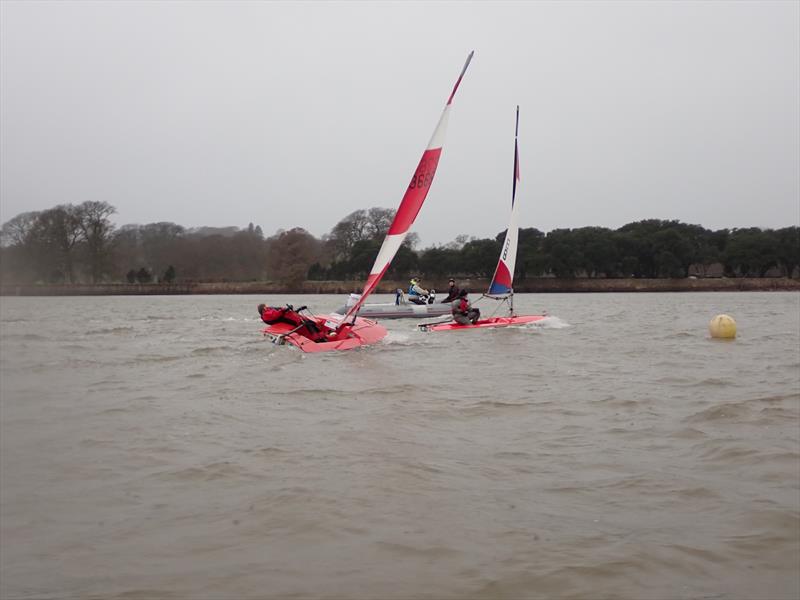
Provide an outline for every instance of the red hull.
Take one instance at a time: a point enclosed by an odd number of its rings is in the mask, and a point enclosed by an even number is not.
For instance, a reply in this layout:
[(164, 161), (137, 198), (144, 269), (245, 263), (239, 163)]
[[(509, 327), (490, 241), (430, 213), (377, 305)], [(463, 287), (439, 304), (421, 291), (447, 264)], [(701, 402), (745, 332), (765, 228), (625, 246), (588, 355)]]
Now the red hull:
[[(338, 335), (339, 339), (333, 341), (317, 343), (298, 333), (291, 333), (293, 326), (286, 323), (278, 323), (270, 325), (263, 330), (264, 335), (269, 337), (272, 342), (278, 344), (289, 344), (296, 347), (304, 352), (313, 353), (346, 350), (375, 343), (384, 338), (388, 332), (384, 327), (371, 320), (356, 317), (355, 323), (352, 327), (344, 326)], [(315, 318), (321, 329), (328, 330), (324, 323), (332, 317), (322, 315)], [(335, 318), (341, 319), (341, 315), (334, 315)]]
[(478, 320), (475, 324), (467, 325), (463, 325), (453, 322), (444, 323), (435, 325), (420, 326), (424, 331), (440, 331), (461, 330), (502, 327), (525, 324), (539, 321), (545, 318), (545, 315), (522, 315), (511, 317), (495, 317)]

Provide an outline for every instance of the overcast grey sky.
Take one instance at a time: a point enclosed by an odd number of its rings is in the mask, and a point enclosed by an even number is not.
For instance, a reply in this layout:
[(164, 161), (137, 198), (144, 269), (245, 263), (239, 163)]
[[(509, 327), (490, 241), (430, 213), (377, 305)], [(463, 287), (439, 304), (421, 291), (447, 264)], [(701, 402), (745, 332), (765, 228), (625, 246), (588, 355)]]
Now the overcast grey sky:
[(515, 105), (520, 104), (520, 225), (544, 230), (592, 225), (614, 228), (642, 218), (677, 219), (710, 227), (781, 227), (800, 224), (800, 2), (413, 2), (19, 2), (0, 2), (0, 218), (3, 222), (21, 212), (88, 200), (104, 200), (117, 207), (116, 224), (171, 221), (187, 226), (261, 225), (266, 235), (300, 225), (319, 237), (356, 208), (397, 207), (469, 50), (476, 54), (456, 97), (436, 180), (414, 227), (425, 245), (448, 242), (461, 233), (485, 237), (505, 229), (510, 198)]

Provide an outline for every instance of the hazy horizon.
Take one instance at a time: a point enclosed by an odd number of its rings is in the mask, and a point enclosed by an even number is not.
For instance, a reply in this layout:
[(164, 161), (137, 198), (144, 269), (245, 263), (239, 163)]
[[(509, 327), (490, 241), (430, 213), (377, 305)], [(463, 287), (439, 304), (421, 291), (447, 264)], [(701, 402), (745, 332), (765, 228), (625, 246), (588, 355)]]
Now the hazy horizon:
[(265, 235), (300, 226), (319, 238), (350, 212), (375, 206), (396, 208), (469, 50), (476, 54), (456, 97), (436, 181), (414, 227), (424, 246), (449, 242), (460, 234), (490, 238), (506, 227), (510, 197), (515, 106), (520, 104), (520, 225), (546, 231), (587, 226), (617, 227), (643, 219), (677, 220), (714, 230), (738, 227), (778, 228), (800, 224), (800, 2), (397, 3), (334, 2), (116, 3), (3, 1), (0, 5), (0, 217), (3, 222), (22, 212), (94, 199), (115, 205), (117, 225), (170, 221), (191, 228), (260, 225)]

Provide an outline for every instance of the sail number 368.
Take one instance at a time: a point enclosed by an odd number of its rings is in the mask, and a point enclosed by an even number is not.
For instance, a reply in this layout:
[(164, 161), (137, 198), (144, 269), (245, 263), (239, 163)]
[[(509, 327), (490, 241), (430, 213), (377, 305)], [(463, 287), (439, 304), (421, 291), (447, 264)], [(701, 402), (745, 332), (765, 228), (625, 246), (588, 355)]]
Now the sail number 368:
[(436, 169), (434, 168), (427, 171), (420, 170), (415, 173), (409, 185), (409, 189), (420, 188), (425, 188), (430, 186), (435, 174)]

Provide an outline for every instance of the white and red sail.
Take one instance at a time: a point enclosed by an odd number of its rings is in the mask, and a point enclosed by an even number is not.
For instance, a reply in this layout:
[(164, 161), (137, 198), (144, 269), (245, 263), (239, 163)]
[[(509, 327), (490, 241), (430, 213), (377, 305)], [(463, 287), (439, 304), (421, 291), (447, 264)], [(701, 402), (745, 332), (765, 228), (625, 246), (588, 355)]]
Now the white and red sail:
[(518, 183), (520, 178), (519, 173), (518, 139), (519, 106), (517, 106), (515, 131), (514, 168), (512, 190), (512, 208), (509, 223), (503, 243), (501, 247), (501, 252), (495, 272), (486, 295), (502, 297), (513, 293), (513, 278), (517, 253), (518, 239), (518, 229), (515, 196)]
[(434, 132), (405, 193), (365, 284), (360, 298), (347, 312), (341, 322), (346, 323), (350, 317), (356, 314), (365, 300), (374, 290), (388, 269), (395, 255), (404, 241), (424, 202), (434, 178), (441, 154), (446, 132), (450, 106), (474, 53), (471, 51), (449, 97)]

